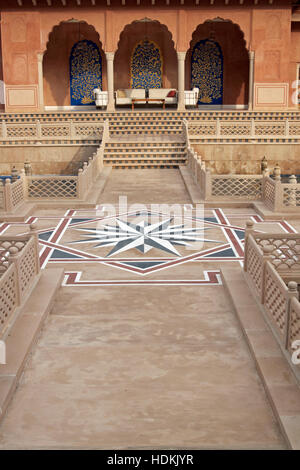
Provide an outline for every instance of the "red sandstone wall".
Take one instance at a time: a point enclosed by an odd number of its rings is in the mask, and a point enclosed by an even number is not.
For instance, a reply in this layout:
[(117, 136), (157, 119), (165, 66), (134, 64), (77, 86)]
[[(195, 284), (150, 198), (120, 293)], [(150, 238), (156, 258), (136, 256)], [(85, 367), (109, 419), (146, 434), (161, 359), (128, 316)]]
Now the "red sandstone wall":
[[(3, 111), (4, 109), (4, 93), (3, 86), (4, 88), (3, 75), (2, 56), (2, 52), (1, 33), (1, 28), (0, 31), (0, 81), (1, 85), (0, 96), (0, 110)], [(0, 21), (1, 19), (1, 13), (0, 15)]]
[(287, 82), (289, 78), (290, 44), (291, 16), (289, 9), (283, 10), (272, 10), (263, 8), (258, 10), (253, 10), (252, 50), (255, 50), (255, 81), (261, 82), (265, 81), (272, 82)]
[[(291, 12), (290, 8), (274, 9), (261, 8), (253, 11), (253, 15), (252, 38), (251, 42), (252, 48), (255, 52), (255, 82), (258, 84), (264, 83), (273, 84), (285, 84), (288, 88), (290, 76), (290, 56), (291, 34)], [(274, 106), (279, 106), (281, 98), (278, 94), (278, 104), (274, 95)], [(289, 105), (288, 92), (286, 89), (286, 102), (285, 107)], [(258, 107), (257, 94), (255, 91), (255, 103)]]
[(38, 107), (38, 86), (37, 52), (40, 48), (40, 17), (39, 12), (33, 12), (20, 11), (18, 12), (2, 12), (1, 30), (2, 36), (2, 53), (3, 75), (6, 86), (6, 107), (8, 107), (13, 111), (20, 107), (14, 105), (24, 98), (24, 102), (21, 104), (23, 109), (30, 111), (36, 111)]
[[(128, 24), (146, 17), (164, 24), (172, 35), (176, 50), (185, 52), (189, 49), (193, 34), (199, 25), (210, 19), (220, 18), (229, 20), (240, 27), (246, 42), (246, 47), (255, 50), (255, 81), (258, 94), (269, 96), (270, 92), (262, 89), (261, 84), (268, 84), (274, 103), (269, 106), (283, 107), (287, 106), (284, 95), (291, 86), (295, 58), (298, 54), (299, 32), (292, 33), (297, 45), (291, 45), (291, 9), (288, 1), (276, 0), (276, 5), (266, 7), (262, 0), (256, 8), (252, 3), (240, 6), (215, 2), (215, 6), (166, 6), (163, 1), (160, 7), (131, 6), (128, 0), (126, 7), (112, 8), (101, 7), (45, 8), (40, 9), (31, 7), (16, 8), (12, 11), (2, 11), (2, 20), (1, 24), (2, 42), (3, 75), (6, 86), (6, 108), (10, 111), (36, 111), (39, 106), (38, 73), (37, 54), (45, 51), (49, 35), (53, 28), (61, 22), (74, 18), (91, 24), (99, 34), (104, 51), (117, 51), (121, 33)], [(237, 53), (237, 44), (229, 37), (218, 39), (223, 44), (225, 59), (224, 79), (225, 103), (247, 103), (246, 76), (247, 72), (246, 59)], [(66, 68), (68, 52), (71, 46), (71, 38), (61, 37), (56, 54), (58, 61), (55, 66), (54, 50), (45, 61), (45, 104), (69, 104)], [(175, 86), (177, 82), (177, 63), (174, 68), (174, 54), (172, 58), (170, 44), (165, 43), (157, 31), (153, 33), (163, 49), (165, 63), (164, 74), (164, 86)], [(129, 77), (120, 72), (125, 66), (124, 56), (118, 58), (117, 54), (116, 68), (120, 65), (116, 78), (115, 88), (123, 86)], [(132, 45), (137, 39), (138, 33), (135, 37), (128, 39), (127, 45), (122, 46), (128, 58), (131, 53)], [(276, 104), (277, 87), (282, 96)], [(56, 87), (60, 87), (63, 82), (62, 90), (55, 91)], [(187, 59), (187, 81), (188, 77), (189, 63)], [(263, 102), (256, 102), (257, 106), (263, 106)], [(128, 71), (128, 60), (126, 66)]]
[(106, 59), (99, 40), (99, 36), (94, 28), (85, 23), (64, 23), (54, 28), (50, 35), (47, 45), (47, 49), (44, 55), (43, 62), (44, 82), (43, 80), (44, 92), (44, 102), (45, 106), (70, 106), (70, 89), (69, 66), (69, 58), (73, 45), (80, 40), (85, 39), (90, 40), (97, 44), (101, 53), (102, 63), (103, 90), (107, 90), (106, 69)]
[[(290, 77), (290, 83), (293, 85), (293, 82), (298, 79), (297, 74), (297, 64), (300, 64), (300, 23), (292, 23), (291, 40), (291, 53), (289, 73)], [(291, 105), (293, 105), (293, 94), (296, 94), (297, 87), (292, 85), (290, 95), (291, 101)]]

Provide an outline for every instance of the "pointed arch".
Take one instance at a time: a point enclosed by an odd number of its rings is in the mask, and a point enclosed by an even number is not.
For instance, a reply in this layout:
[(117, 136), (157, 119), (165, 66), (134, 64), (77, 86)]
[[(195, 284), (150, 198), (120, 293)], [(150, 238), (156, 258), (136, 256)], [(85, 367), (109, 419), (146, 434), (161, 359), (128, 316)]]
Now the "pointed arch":
[(229, 20), (218, 17), (205, 21), (198, 25), (192, 34), (192, 38), (190, 43), (190, 47), (186, 55), (186, 81), (187, 87), (192, 86), (192, 57), (195, 46), (200, 42), (209, 40), (211, 44), (216, 43), (219, 45), (222, 56), (222, 101), (211, 103), (203, 103), (203, 105), (208, 105), (213, 104), (219, 106), (247, 107), (249, 102), (249, 54), (247, 49), (247, 45), (244, 33), (239, 25), (231, 20)]
[[(115, 89), (123, 89), (142, 86), (150, 87), (177, 88), (178, 81), (177, 72), (177, 56), (173, 39), (171, 33), (166, 26), (161, 23), (146, 17), (132, 22), (126, 25), (120, 35), (114, 62), (115, 66), (114, 71)], [(145, 64), (145, 57), (149, 57), (145, 67), (149, 74), (142, 72), (142, 66), (138, 64), (138, 58)], [(146, 55), (143, 50), (145, 45), (145, 49), (150, 49)], [(138, 73), (141, 73), (139, 81), (137, 75)]]
[[(90, 41), (96, 45), (100, 54), (99, 59), (101, 66), (101, 81), (102, 89), (107, 90), (107, 67), (106, 60), (99, 34), (96, 30), (94, 26), (82, 20), (69, 19), (61, 22), (53, 27), (49, 35), (42, 61), (43, 77), (44, 102), (46, 109), (63, 108), (74, 106), (74, 100), (72, 103), (71, 94), (70, 57), (75, 44), (81, 41)], [(93, 102), (88, 102), (87, 106), (95, 104)], [(77, 103), (81, 107), (85, 103)], [(85, 99), (82, 95), (81, 99)]]
[(91, 30), (89, 31), (94, 32), (100, 45), (101, 49), (104, 49), (105, 44), (103, 34), (100, 39), (99, 27), (97, 29), (96, 25), (92, 24), (89, 18), (85, 19), (81, 13), (79, 17), (74, 18), (74, 17), (70, 18), (69, 13), (66, 12), (65, 18), (57, 23), (56, 22), (51, 24), (47, 25), (47, 29), (45, 28), (43, 37), (42, 42), (41, 53), (45, 54), (49, 46), (53, 41), (57, 35), (58, 30), (59, 30), (66, 25), (72, 26), (81, 24), (79, 25), (83, 26), (85, 25)]
[(149, 29), (148, 34), (150, 33), (152, 25), (155, 25), (160, 27), (166, 36), (167, 40), (171, 42), (173, 48), (175, 49), (175, 44), (173, 34), (170, 30), (167, 25), (163, 23), (156, 19), (152, 18), (145, 17), (143, 18), (135, 19), (130, 23), (126, 24), (121, 32), (120, 32), (118, 41), (117, 45), (117, 49), (119, 48), (122, 41), (124, 37), (127, 33), (128, 31), (132, 31), (132, 28), (136, 25), (142, 24), (146, 25), (149, 24)]

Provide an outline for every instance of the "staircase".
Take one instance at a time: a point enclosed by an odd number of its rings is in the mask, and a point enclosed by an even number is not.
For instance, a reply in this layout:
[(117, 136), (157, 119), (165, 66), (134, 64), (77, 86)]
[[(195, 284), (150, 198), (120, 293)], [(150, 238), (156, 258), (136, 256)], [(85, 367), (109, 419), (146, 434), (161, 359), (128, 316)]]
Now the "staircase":
[(22, 125), (33, 122), (37, 119), (44, 123), (52, 123), (71, 120), (75, 123), (101, 123), (108, 119), (110, 137), (104, 147), (104, 164), (117, 168), (173, 168), (186, 163), (186, 143), (183, 131), (183, 120), (188, 121), (190, 125), (194, 123), (206, 125), (210, 121), (214, 121), (218, 118), (227, 121), (240, 121), (254, 119), (259, 121), (272, 120), (282, 123), (284, 119), (300, 120), (300, 111), (251, 111), (223, 110), (219, 111), (189, 110), (182, 112), (170, 109), (161, 111), (147, 109), (146, 111), (118, 110), (114, 112), (99, 111), (83, 112), (55, 112), (31, 114), (32, 113), (3, 114), (2, 117), (8, 125), (13, 123)]
[(148, 113), (119, 113), (109, 118), (109, 127), (110, 139), (106, 142), (104, 150), (104, 164), (117, 168), (175, 168), (186, 163), (186, 144), (183, 133), (183, 124), (182, 119), (163, 113)]
[(172, 140), (163, 139), (157, 140), (157, 136), (154, 140), (131, 138), (129, 137), (125, 140), (111, 140), (107, 142), (104, 151), (104, 164), (117, 168), (175, 168), (186, 163), (186, 144), (182, 139)]
[(138, 112), (140, 113), (133, 112), (135, 113), (118, 113), (110, 117), (109, 118), (110, 136), (135, 135), (178, 135), (182, 133), (182, 119), (176, 116), (163, 113), (151, 112), (146, 113)]

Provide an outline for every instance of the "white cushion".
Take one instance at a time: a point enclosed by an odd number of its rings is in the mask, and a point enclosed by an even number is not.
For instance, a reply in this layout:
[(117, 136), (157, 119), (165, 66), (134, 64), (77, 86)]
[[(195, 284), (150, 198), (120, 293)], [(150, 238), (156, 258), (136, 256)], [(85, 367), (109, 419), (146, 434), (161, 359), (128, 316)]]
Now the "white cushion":
[(165, 90), (163, 89), (149, 89), (149, 98), (152, 99), (158, 98), (159, 99), (164, 99), (166, 96)]
[(165, 103), (168, 104), (176, 104), (177, 102), (177, 98), (176, 96), (174, 97), (166, 97), (165, 99)]
[[(132, 99), (141, 99), (145, 98), (145, 89), (126, 89), (121, 91), (123, 92), (119, 94), (119, 90), (117, 90), (116, 95), (116, 104), (130, 104), (132, 103)], [(142, 104), (146, 102), (140, 102)]]
[(116, 101), (116, 103), (119, 104), (131, 104), (131, 99), (129, 98), (118, 98), (117, 96)]
[(169, 97), (167, 96), (168, 94), (171, 90), (174, 90), (174, 88), (166, 89), (163, 88), (159, 89), (149, 89), (149, 98), (153, 99), (157, 98), (158, 99), (165, 99), (165, 103), (168, 104), (176, 104), (177, 102), (177, 92), (176, 90), (176, 95), (173, 97)]
[(132, 98), (140, 99), (145, 98), (145, 89), (131, 89), (133, 90), (129, 90), (132, 92), (131, 97)]

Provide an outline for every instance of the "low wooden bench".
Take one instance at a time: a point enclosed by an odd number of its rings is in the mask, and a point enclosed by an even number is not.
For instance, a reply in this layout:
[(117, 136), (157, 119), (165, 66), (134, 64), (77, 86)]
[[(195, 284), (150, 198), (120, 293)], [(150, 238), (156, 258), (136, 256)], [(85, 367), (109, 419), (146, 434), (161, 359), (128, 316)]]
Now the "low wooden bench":
[(134, 110), (134, 104), (140, 102), (146, 102), (147, 105), (150, 102), (161, 102), (163, 106), (163, 109), (165, 109), (165, 99), (155, 98), (133, 98), (132, 101), (132, 110)]

